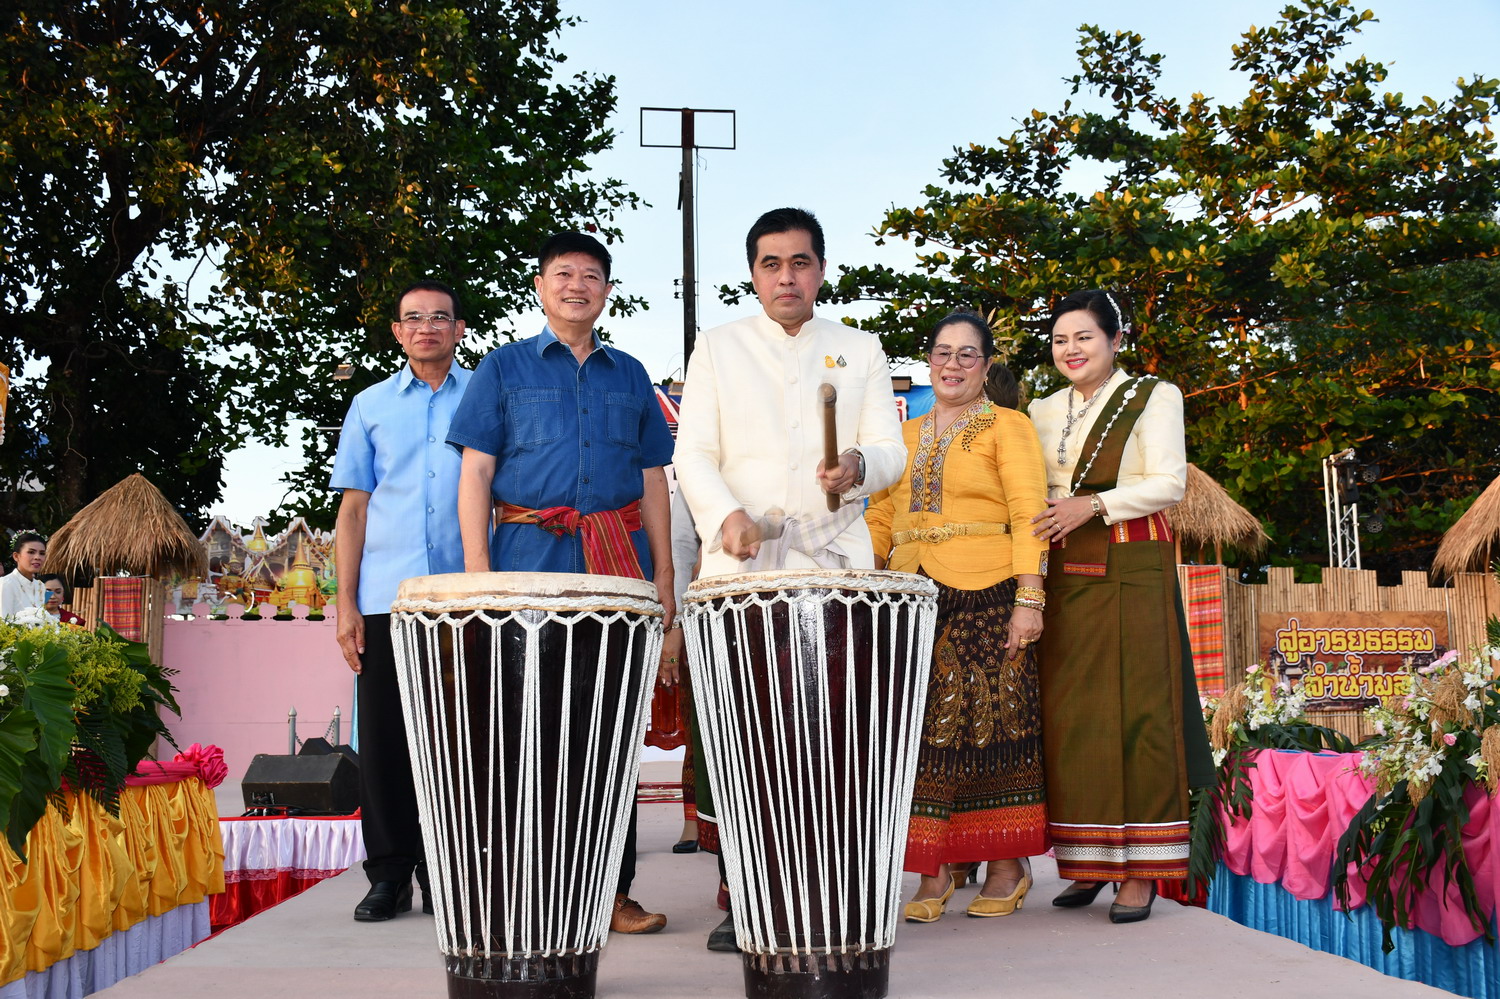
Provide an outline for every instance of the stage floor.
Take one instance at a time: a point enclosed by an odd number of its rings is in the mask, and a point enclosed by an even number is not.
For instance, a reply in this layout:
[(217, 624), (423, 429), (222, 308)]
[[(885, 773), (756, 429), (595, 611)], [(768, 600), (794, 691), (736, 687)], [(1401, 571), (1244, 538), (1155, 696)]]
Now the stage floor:
[[(1048, 904), (1061, 887), (1050, 859), (1037, 859), (1036, 883), (1022, 912), (1002, 919), (971, 919), (962, 912), (975, 888), (956, 894), (957, 906), (935, 925), (901, 924), (893, 957), (890, 995), (907, 999), (949, 999), (963, 996), (1024, 995), (1030, 998), (1131, 996), (1207, 999), (1331, 997), (1443, 997), (1451, 993), (1379, 974), (1359, 964), (1250, 929), (1204, 910), (1160, 901), (1146, 923), (1115, 927), (1107, 921), (1107, 894), (1089, 910), (1061, 910)], [(445, 995), (445, 981), (430, 918), (414, 912), (380, 924), (355, 923), (350, 914), (367, 886), (361, 871), (353, 868), (143, 973), (96, 994), (113, 999), (265, 999), (269, 996), (307, 995), (327, 999)], [(638, 875), (633, 894), (650, 910), (668, 912), (670, 924), (659, 934), (637, 937), (612, 936), (601, 960), (598, 994), (606, 999), (744, 996), (739, 956), (707, 952), (703, 941), (722, 916), (713, 901), (716, 882), (714, 858), (706, 854), (674, 855), (669, 850), (680, 832), (681, 805), (641, 804)], [(646, 767), (646, 780), (674, 780), (675, 765), (661, 762)], [(909, 874), (903, 895), (909, 897), (917, 879)]]

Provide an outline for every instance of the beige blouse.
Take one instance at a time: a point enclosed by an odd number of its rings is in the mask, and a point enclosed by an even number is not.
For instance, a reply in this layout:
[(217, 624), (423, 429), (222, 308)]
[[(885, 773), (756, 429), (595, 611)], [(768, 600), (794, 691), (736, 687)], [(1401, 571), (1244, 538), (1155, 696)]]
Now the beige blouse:
[[(1182, 500), (1186, 481), (1185, 437), (1182, 394), (1174, 384), (1158, 381), (1127, 441), (1116, 487), (1099, 495), (1107, 511), (1104, 522), (1112, 524), (1156, 513)], [(1061, 467), (1058, 463), (1058, 446), (1067, 417), (1069, 394), (1076, 414), (1086, 401), (1071, 386), (1030, 403), (1029, 412), (1040, 441), (1047, 472), (1049, 498), (1068, 496), (1074, 473), (1090, 457), (1081, 453), (1084, 442), (1097, 419), (1108, 419), (1110, 397), (1130, 373), (1121, 371), (1104, 387), (1105, 397), (1098, 400), (1069, 435)]]

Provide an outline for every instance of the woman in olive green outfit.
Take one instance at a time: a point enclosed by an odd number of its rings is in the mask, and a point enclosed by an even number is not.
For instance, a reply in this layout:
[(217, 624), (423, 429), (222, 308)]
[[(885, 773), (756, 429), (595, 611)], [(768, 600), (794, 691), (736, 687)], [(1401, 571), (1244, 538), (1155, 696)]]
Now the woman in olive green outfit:
[(1029, 407), (1049, 468), (1049, 510), (1035, 518), (1035, 533), (1051, 542), (1041, 674), (1049, 827), (1061, 877), (1075, 881), (1053, 903), (1067, 907), (1090, 904), (1107, 881), (1121, 885), (1110, 919), (1122, 923), (1148, 918), (1157, 880), (1186, 878), (1189, 841), (1188, 788), (1213, 782), (1212, 764), (1200, 715), (1175, 567), (1175, 545), (1163, 511), (1181, 499), (1187, 475), (1181, 393), (1175, 386), (1149, 376), (1131, 377), (1114, 363), (1128, 329), (1115, 299), (1105, 291), (1085, 291), (1066, 297), (1053, 314), (1053, 361), (1071, 384)]

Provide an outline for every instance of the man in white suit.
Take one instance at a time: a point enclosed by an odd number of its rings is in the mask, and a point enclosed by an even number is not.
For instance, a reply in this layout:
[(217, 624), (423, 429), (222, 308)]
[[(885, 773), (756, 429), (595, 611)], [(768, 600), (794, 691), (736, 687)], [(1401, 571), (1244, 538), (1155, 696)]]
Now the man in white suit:
[[(872, 543), (862, 515), (864, 498), (893, 484), (905, 469), (906, 454), (884, 353), (877, 337), (812, 315), (825, 272), (824, 236), (813, 214), (788, 207), (766, 213), (752, 227), (745, 242), (752, 281), (763, 312), (707, 331), (699, 338), (689, 365), (679, 417), (679, 435), (674, 459), (677, 479), (702, 541), (700, 577), (761, 569), (800, 568), (873, 568)], [(842, 451), (836, 464), (824, 468), (821, 387), (830, 382), (837, 391), (837, 442)], [(713, 824), (701, 842), (720, 842), (711, 789), (698, 788), (699, 827)], [(732, 913), (708, 937), (709, 950), (738, 951)], [(829, 512), (827, 494), (843, 500), (836, 512)], [(721, 894), (726, 870), (720, 856)]]
[[(690, 360), (680, 414), (675, 470), (703, 542), (702, 577), (756, 568), (873, 567), (871, 543), (862, 516), (862, 499), (893, 484), (905, 468), (906, 456), (885, 356), (877, 336), (812, 315), (826, 269), (823, 232), (814, 215), (801, 209), (783, 208), (762, 215), (745, 240), (752, 283), (764, 311), (701, 334)], [(824, 468), (820, 385), (826, 382), (836, 387), (837, 439), (842, 452), (836, 465)], [(758, 559), (768, 521), (787, 528), (769, 559)], [(839, 495), (844, 505), (839, 513), (828, 514), (825, 494)]]

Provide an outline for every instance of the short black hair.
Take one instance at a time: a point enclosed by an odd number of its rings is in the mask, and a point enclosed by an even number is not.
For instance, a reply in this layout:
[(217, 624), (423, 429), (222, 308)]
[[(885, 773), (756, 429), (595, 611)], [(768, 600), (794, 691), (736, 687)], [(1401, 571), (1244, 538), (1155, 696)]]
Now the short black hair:
[(826, 265), (824, 232), (815, 215), (805, 209), (786, 207), (769, 211), (760, 216), (752, 226), (746, 238), (746, 252), (748, 265), (753, 271), (760, 237), (766, 235), (805, 230), (810, 236), (820, 267)]
[(585, 233), (575, 232), (562, 232), (549, 237), (542, 245), (538, 253), (538, 272), (543, 273), (550, 262), (560, 256), (575, 253), (582, 253), (595, 259), (601, 266), (606, 284), (611, 281), (612, 258), (608, 250), (598, 239)]
[(452, 305), (452, 318), (456, 320), (463, 320), (463, 316), (461, 303), (458, 295), (453, 288), (442, 282), (435, 280), (419, 280), (407, 286), (395, 299), (394, 308), (396, 321), (401, 321), (401, 303), (408, 294), (417, 291), (431, 291), (444, 294), (448, 296)]
[(69, 595), (69, 588), (67, 582), (60, 573), (48, 573), (40, 574), (35, 578), (44, 585), (51, 580), (57, 580), (63, 587), (62, 594), (64, 602), (67, 602)]
[(939, 332), (948, 326), (960, 323), (968, 324), (978, 332), (982, 356), (987, 360), (995, 355), (995, 346), (992, 331), (984, 318), (975, 312), (967, 310), (956, 310), (947, 314), (934, 325), (927, 339), (926, 350), (930, 353), (934, 346)]
[(987, 397), (997, 406), (1010, 409), (1019, 409), (1021, 400), (1020, 386), (1013, 372), (1007, 365), (1000, 363), (993, 363), (987, 376), (984, 391)]
[(1125, 304), (1121, 296), (1108, 290), (1098, 289), (1076, 291), (1064, 298), (1054, 309), (1047, 325), (1047, 335), (1051, 336), (1052, 328), (1061, 316), (1074, 311), (1088, 311), (1097, 321), (1100, 328), (1111, 340), (1124, 329), (1129, 340), (1131, 331)]

